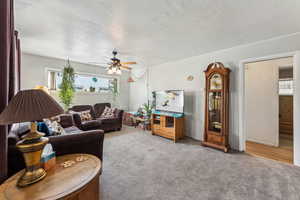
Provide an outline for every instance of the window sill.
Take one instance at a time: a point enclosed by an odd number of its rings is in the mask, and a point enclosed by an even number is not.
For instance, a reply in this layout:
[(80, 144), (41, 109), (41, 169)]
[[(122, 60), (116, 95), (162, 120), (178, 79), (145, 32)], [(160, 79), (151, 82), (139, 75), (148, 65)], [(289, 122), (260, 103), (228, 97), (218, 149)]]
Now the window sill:
[[(91, 96), (96, 95), (104, 95), (111, 96), (114, 94), (110, 92), (89, 92), (79, 91), (81, 92), (77, 92), (73, 93), (76, 95), (80, 95), (82, 96), (87, 95)], [(49, 94), (58, 95), (59, 91), (55, 90), (53, 90), (49, 92), (51, 93)]]

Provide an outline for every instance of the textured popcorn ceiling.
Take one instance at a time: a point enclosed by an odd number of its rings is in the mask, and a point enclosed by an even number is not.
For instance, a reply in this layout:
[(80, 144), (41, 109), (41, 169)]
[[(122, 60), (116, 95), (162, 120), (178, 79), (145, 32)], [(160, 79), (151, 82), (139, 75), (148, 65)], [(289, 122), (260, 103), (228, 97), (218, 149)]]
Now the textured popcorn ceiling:
[(53, 57), (64, 58), (68, 57), (73, 60), (84, 62), (104, 62), (111, 54), (112, 49), (116, 48), (121, 52), (120, 57), (124, 60), (134, 60), (145, 66), (150, 66), (197, 55), (217, 50), (288, 34), (300, 32), (300, 0), (295, 0), (15, 0), (16, 26), (19, 31), (22, 42), (22, 50), (29, 53)]

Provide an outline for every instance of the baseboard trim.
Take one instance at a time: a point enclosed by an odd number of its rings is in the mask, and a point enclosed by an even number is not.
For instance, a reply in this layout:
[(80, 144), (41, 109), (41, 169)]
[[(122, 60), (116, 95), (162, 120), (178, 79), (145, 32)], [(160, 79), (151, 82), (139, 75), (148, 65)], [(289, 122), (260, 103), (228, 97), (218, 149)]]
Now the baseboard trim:
[(249, 138), (247, 138), (246, 141), (247, 143), (247, 141), (252, 142), (253, 142), (265, 145), (276, 147), (280, 146), (278, 145), (274, 145), (274, 144), (262, 141), (259, 141), (255, 139)]

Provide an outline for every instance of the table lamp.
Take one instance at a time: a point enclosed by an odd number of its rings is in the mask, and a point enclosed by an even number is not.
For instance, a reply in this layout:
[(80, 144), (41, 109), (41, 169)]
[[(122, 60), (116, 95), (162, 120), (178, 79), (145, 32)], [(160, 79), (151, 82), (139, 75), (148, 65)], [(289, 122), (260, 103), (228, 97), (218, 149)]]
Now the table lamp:
[(48, 138), (44, 137), (43, 138), (44, 134), (37, 131), (36, 121), (41, 120), (45, 118), (49, 118), (63, 113), (64, 111), (60, 105), (50, 96), (42, 90), (36, 89), (27, 90), (19, 91), (11, 100), (7, 106), (4, 110), (0, 115), (0, 125), (10, 124), (24, 122), (31, 122), (31, 128), (30, 132), (23, 136), (21, 141), (16, 144), (17, 147), (23, 154), (26, 166), (26, 169), (24, 173), (20, 178), (17, 183), (18, 186), (23, 187), (32, 184), (41, 180), (46, 176), (45, 170), (41, 167), (40, 163), (42, 151), (44, 147), (48, 141)]
[(38, 89), (42, 90), (48, 94), (50, 94), (49, 89), (45, 86), (41, 85), (37, 85), (37, 87), (36, 85), (34, 89)]

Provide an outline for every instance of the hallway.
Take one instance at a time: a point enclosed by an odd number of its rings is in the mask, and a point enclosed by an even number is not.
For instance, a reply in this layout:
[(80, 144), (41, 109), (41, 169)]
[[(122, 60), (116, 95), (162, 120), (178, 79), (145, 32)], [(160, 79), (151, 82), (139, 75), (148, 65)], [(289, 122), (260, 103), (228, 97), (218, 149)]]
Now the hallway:
[(280, 134), (279, 147), (276, 147), (257, 143), (248, 141), (246, 141), (246, 153), (250, 155), (271, 159), (286, 163), (293, 164), (293, 142), (292, 137), (284, 134)]

